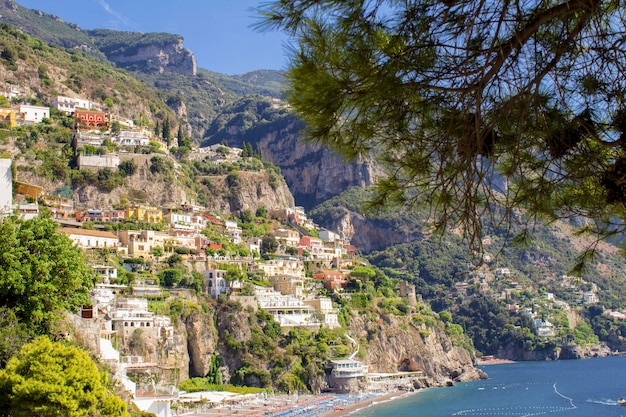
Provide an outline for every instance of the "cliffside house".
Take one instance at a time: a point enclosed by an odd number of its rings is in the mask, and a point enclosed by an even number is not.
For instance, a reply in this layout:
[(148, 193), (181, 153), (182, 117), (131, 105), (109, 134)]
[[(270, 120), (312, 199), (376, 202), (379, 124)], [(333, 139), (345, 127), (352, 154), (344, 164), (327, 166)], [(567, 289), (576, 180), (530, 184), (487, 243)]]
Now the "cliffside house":
[(301, 277), (285, 275), (276, 275), (268, 277), (271, 283), (272, 281), (274, 290), (284, 295), (291, 295), (295, 297), (302, 297), (303, 293), (304, 281)]
[(119, 298), (114, 301), (114, 306), (111, 311), (112, 330), (116, 331), (118, 335), (125, 339), (129, 338), (136, 329), (140, 329), (151, 333), (152, 337), (163, 342), (173, 342), (174, 330), (169, 317), (165, 316), (160, 316), (148, 311), (148, 300), (145, 298)]
[(137, 129), (138, 130), (123, 129), (116, 135), (112, 137), (112, 141), (122, 146), (145, 146), (149, 145), (150, 138), (146, 131)]
[(243, 232), (241, 228), (239, 227), (238, 226), (236, 222), (227, 220), (224, 224), (226, 232), (230, 238), (233, 243), (238, 244), (242, 242), (242, 236)]
[(330, 291), (337, 289), (344, 289), (348, 282), (346, 278), (344, 273), (334, 270), (328, 270), (324, 269), (326, 270), (321, 270), (314, 273), (312, 275), (315, 280), (323, 282), (325, 288)]
[(163, 214), (161, 209), (152, 207), (135, 205), (126, 209), (126, 218), (131, 218), (138, 221), (142, 221), (152, 223), (160, 223), (163, 219)]
[(280, 258), (271, 259), (264, 262), (257, 262), (253, 263), (248, 266), (248, 271), (262, 271), (264, 276), (268, 278), (272, 276), (285, 275), (297, 277), (303, 279), (305, 276), (304, 263), (300, 260), (294, 257), (278, 257)]
[(76, 220), (80, 222), (88, 221), (97, 222), (109, 223), (124, 222), (126, 215), (124, 210), (106, 210), (90, 209), (85, 212), (80, 212), (76, 213)]
[(341, 240), (340, 236), (336, 233), (325, 229), (322, 229), (318, 231), (318, 235), (320, 239), (325, 242), (330, 243), (342, 243)]
[(351, 359), (345, 359), (341, 360), (331, 360), (327, 363), (326, 368), (327, 382), (331, 388), (338, 392), (349, 392), (359, 390), (359, 386), (366, 383), (366, 379), (368, 372), (368, 367), (359, 361)]
[(104, 128), (108, 129), (109, 127), (107, 119), (105, 113), (101, 111), (95, 110), (79, 109), (74, 110), (74, 116), (75, 124), (76, 128), (97, 129)]
[(296, 206), (298, 207), (276, 209), (270, 210), (270, 215), (271, 217), (279, 220), (286, 221), (291, 224), (299, 226), (311, 230), (315, 228), (315, 224), (308, 218), (305, 211), (303, 207)]
[(73, 114), (76, 110), (81, 109), (97, 109), (97, 104), (88, 100), (80, 98), (75, 98), (64, 96), (57, 96), (52, 98), (50, 103), (51, 107), (58, 111), (60, 111), (69, 114)]
[(8, 123), (9, 127), (12, 128), (17, 126), (16, 113), (13, 109), (9, 108), (0, 108), (0, 122)]
[(53, 218), (58, 219), (69, 219), (75, 215), (73, 200), (70, 198), (66, 198), (59, 196), (49, 195), (47, 194), (42, 196), (42, 199), (44, 203), (50, 210)]
[(79, 154), (77, 160), (77, 164), (79, 169), (89, 169), (98, 170), (102, 168), (108, 168), (112, 170), (117, 171), (120, 163), (120, 159), (117, 154), (91, 155)]
[(152, 252), (155, 247), (161, 247), (164, 251), (164, 253), (168, 253), (173, 247), (177, 246), (176, 239), (172, 237), (166, 232), (147, 230), (138, 231), (134, 230), (122, 230), (118, 232), (120, 244), (125, 247), (129, 256), (143, 258), (152, 258)]
[(225, 278), (226, 270), (213, 269), (203, 272), (205, 280), (207, 286), (207, 290), (208, 294), (214, 298), (218, 298), (219, 295), (227, 293), (228, 289), (228, 284)]
[(79, 247), (85, 249), (100, 249), (105, 248), (118, 250), (119, 245), (119, 238), (115, 234), (106, 231), (92, 230), (73, 228), (61, 228), (58, 230), (64, 233)]
[(37, 106), (27, 105), (20, 105), (19, 110), (20, 115), (17, 120), (17, 123), (27, 125), (41, 123), (44, 118), (50, 119), (50, 108), (48, 107)]
[(274, 232), (276, 238), (280, 244), (286, 247), (294, 247), (294, 248), (298, 246), (300, 241), (300, 234), (298, 231), (289, 229), (279, 229)]
[(279, 324), (283, 327), (318, 327), (323, 323), (315, 316), (315, 307), (305, 304), (302, 300), (290, 295), (284, 295), (272, 289), (266, 288), (256, 287), (255, 292), (258, 302), (259, 307), (270, 313)]
[(338, 321), (339, 309), (333, 308), (331, 299), (327, 297), (317, 297), (310, 299), (305, 299), (304, 303), (313, 307), (318, 312), (322, 315), (323, 318), (322, 321), (325, 327), (332, 328), (336, 328), (340, 326), (339, 319)]
[(100, 282), (104, 284), (110, 284), (112, 280), (116, 280), (118, 276), (117, 272), (117, 268), (111, 266), (105, 265), (94, 265), (93, 268)]

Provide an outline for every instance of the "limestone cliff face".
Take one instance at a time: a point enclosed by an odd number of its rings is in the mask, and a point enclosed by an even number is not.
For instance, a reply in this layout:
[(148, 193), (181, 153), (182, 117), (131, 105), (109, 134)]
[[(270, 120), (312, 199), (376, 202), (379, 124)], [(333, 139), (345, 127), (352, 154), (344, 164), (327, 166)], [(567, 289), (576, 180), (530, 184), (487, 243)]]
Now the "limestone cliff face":
[(352, 186), (368, 186), (375, 182), (382, 172), (372, 160), (347, 161), (327, 148), (311, 143), (303, 142), (302, 125), (294, 119), (277, 130), (266, 134), (258, 139), (257, 146), (262, 149), (264, 158), (279, 166), (298, 204), (307, 207), (311, 207), (320, 203)]
[(373, 161), (368, 159), (348, 161), (325, 147), (309, 142), (304, 142), (303, 124), (290, 114), (268, 117), (261, 122), (255, 121), (259, 125), (245, 130), (242, 114), (251, 115), (252, 109), (245, 112), (240, 109), (232, 112), (232, 119), (219, 129), (207, 143), (226, 143), (232, 146), (241, 147), (244, 141), (252, 143), (262, 152), (263, 158), (280, 167), (283, 175), (298, 205), (309, 209), (352, 186), (370, 186), (381, 174), (381, 170)]
[(248, 210), (255, 212), (258, 208), (264, 207), (268, 210), (295, 206), (294, 198), (282, 177), (275, 176), (267, 171), (259, 171), (257, 172), (240, 172), (237, 179), (233, 180), (226, 175), (209, 177), (211, 182), (210, 191), (212, 196), (207, 203), (207, 208), (225, 213), (231, 212), (236, 213)]
[(191, 51), (183, 47), (183, 37), (177, 37), (172, 42), (144, 43), (132, 48), (121, 51), (112, 52), (102, 51), (108, 56), (106, 57), (120, 67), (132, 70), (137, 70), (148, 73), (164, 73), (168, 72), (189, 75), (195, 75), (197, 69), (195, 57)]
[(373, 220), (359, 213), (354, 212), (344, 207), (336, 207), (333, 211), (332, 216), (328, 216), (323, 219), (318, 219), (313, 213), (312, 218), (319, 222), (325, 227), (335, 231), (342, 237), (350, 240), (351, 244), (359, 248), (362, 252), (367, 253), (384, 248), (391, 245), (413, 241), (422, 237), (422, 233), (402, 224)]
[(486, 377), (485, 374), (473, 367), (473, 358), (467, 350), (453, 345), (443, 329), (427, 328), (425, 324), (419, 324), (406, 317), (383, 315), (375, 319), (365, 316), (353, 316), (350, 320), (350, 330), (352, 337), (366, 346), (360, 346), (365, 352), (365, 356), (360, 360), (369, 365), (370, 372), (423, 371), (428, 377), (426, 384), (436, 386), (448, 384), (452, 382), (472, 380)]
[(217, 336), (213, 322), (214, 318), (214, 312), (208, 313), (193, 313), (185, 319), (185, 329), (187, 337), (187, 345), (189, 360), (189, 377), (203, 377), (207, 375), (212, 357), (216, 350), (217, 344)]
[[(174, 171), (169, 178), (150, 172), (151, 160), (154, 155), (127, 155), (124, 159), (134, 159), (137, 169), (133, 175), (125, 177), (123, 183), (108, 192), (85, 181), (74, 186), (73, 190), (74, 208), (79, 211), (90, 209), (108, 209), (123, 202), (137, 202), (155, 207), (172, 208), (180, 207), (181, 204), (195, 201), (195, 195), (183, 186), (184, 176), (180, 171)], [(259, 171), (240, 171), (234, 181), (226, 175), (219, 175), (203, 177), (210, 183), (206, 205), (208, 209), (223, 213), (236, 213), (248, 210), (255, 212), (260, 206), (269, 210), (295, 206), (294, 198), (283, 178), (278, 174), (265, 170)], [(65, 184), (61, 181), (54, 181), (25, 170), (20, 170), (18, 176), (20, 181), (43, 187), (45, 193), (53, 193)], [(26, 163), (21, 161), (17, 165)]]

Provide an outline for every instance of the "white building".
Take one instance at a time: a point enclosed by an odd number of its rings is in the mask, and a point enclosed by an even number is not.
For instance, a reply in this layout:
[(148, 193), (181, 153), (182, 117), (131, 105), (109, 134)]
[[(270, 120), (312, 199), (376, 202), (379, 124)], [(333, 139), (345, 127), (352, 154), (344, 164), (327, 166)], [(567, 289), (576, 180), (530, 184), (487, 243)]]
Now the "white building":
[(336, 242), (341, 240), (340, 236), (337, 233), (324, 229), (318, 231), (318, 235), (320, 239), (321, 239), (325, 242)]
[(584, 303), (589, 304), (594, 304), (599, 302), (599, 299), (594, 291), (587, 291), (583, 293), (583, 299)]
[(554, 325), (550, 322), (546, 320), (534, 319), (532, 324), (535, 329), (537, 335), (543, 337), (554, 336), (555, 332)]
[(0, 159), (0, 218), (11, 214), (13, 202), (12, 199), (12, 182), (13, 180), (11, 167), (12, 167), (12, 159)]
[(78, 108), (87, 109), (91, 109), (96, 107), (95, 104), (86, 99), (66, 97), (67, 96), (57, 96), (52, 99), (50, 104), (53, 109), (67, 113), (74, 113)]
[(263, 271), (264, 276), (268, 278), (272, 276), (282, 275), (293, 276), (304, 280), (305, 274), (304, 263), (300, 259), (289, 257), (285, 257), (283, 258), (270, 259), (265, 262), (252, 263), (248, 267), (248, 271)]
[(34, 106), (28, 105), (20, 105), (19, 111), (23, 116), (23, 120), (25, 124), (30, 124), (41, 123), (44, 118), (50, 118), (50, 111), (49, 107)]
[(225, 275), (227, 271), (221, 270), (210, 270), (203, 272), (205, 277), (208, 289), (208, 293), (214, 298), (216, 298), (223, 293), (226, 293), (228, 289), (228, 285), (226, 280)]
[[(169, 212), (164, 216), (168, 224), (172, 227), (176, 225), (187, 226), (191, 226), (192, 222), (192, 215), (185, 213), (181, 213)], [(191, 230), (195, 230), (193, 227)]]
[(149, 139), (148, 135), (145, 131), (141, 130), (121, 130), (118, 135), (117, 135), (112, 138), (113, 142), (117, 143), (121, 146), (145, 146), (149, 145)]
[(232, 242), (236, 244), (238, 244), (242, 242), (242, 234), (243, 232), (241, 228), (237, 226), (237, 223), (233, 221), (228, 221), (228, 219), (225, 223), (226, 232), (229, 236)]
[(39, 215), (39, 206), (37, 202), (30, 203), (26, 201), (22, 201), (16, 205), (17, 216), (24, 220), (31, 220)]
[(331, 299), (327, 297), (317, 297), (317, 298), (305, 300), (304, 303), (310, 305), (314, 307), (316, 311), (320, 312), (324, 316), (323, 323), (325, 327), (331, 328), (335, 328), (340, 327), (339, 320), (338, 321), (339, 309), (333, 308)]
[(275, 236), (278, 241), (283, 244), (287, 247), (297, 247), (300, 241), (300, 234), (298, 231), (289, 229), (279, 229), (275, 231)]
[(274, 319), (283, 327), (319, 326), (323, 323), (315, 316), (315, 307), (306, 304), (301, 300), (295, 297), (281, 294), (273, 289), (256, 287), (255, 292), (259, 307), (272, 315)]
[(105, 265), (94, 265), (93, 268), (97, 276), (100, 278), (102, 283), (106, 284), (110, 284), (112, 280), (116, 280), (118, 276), (117, 272), (117, 268), (111, 266)]
[(77, 162), (79, 169), (90, 168), (100, 169), (101, 168), (107, 168), (117, 170), (119, 166), (120, 162), (120, 158), (117, 154), (95, 155), (86, 155), (80, 154), (77, 159)]

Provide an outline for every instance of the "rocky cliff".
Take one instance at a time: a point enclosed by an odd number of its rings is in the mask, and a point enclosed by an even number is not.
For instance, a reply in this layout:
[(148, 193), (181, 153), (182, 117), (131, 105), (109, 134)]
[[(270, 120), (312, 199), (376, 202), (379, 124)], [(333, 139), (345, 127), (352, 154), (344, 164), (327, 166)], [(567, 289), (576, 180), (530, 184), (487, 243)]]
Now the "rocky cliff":
[(485, 374), (474, 368), (472, 355), (466, 349), (454, 345), (444, 329), (427, 325), (426, 323), (414, 320), (415, 316), (396, 316), (385, 314), (376, 317), (361, 315), (351, 317), (349, 330), (355, 339), (364, 344), (363, 348), (364, 356), (361, 360), (368, 365), (370, 372), (392, 372), (423, 371), (428, 378), (421, 384), (437, 386), (447, 385), (454, 382), (486, 378)]
[(184, 40), (181, 36), (163, 33), (127, 33), (99, 29), (86, 32), (92, 39), (96, 48), (106, 55), (108, 59), (120, 67), (132, 71), (137, 71), (145, 73), (174, 73), (188, 75), (195, 75), (197, 70), (195, 57), (191, 51), (183, 47)]
[[(74, 179), (73, 196), (75, 209), (79, 211), (90, 209), (109, 209), (116, 205), (134, 202), (162, 208), (177, 208), (184, 203), (197, 202), (197, 196), (189, 186), (189, 180), (181, 170), (175, 170), (165, 174), (151, 172), (151, 160), (156, 155), (124, 154), (122, 160), (134, 160), (137, 167), (135, 174), (125, 177), (121, 184), (109, 191), (87, 180), (91, 177), (97, 178), (98, 174), (94, 171), (83, 175), (82, 180)], [(209, 210), (221, 213), (235, 213), (247, 210), (254, 212), (262, 206), (269, 210), (295, 206), (293, 197), (283, 178), (277, 174), (266, 170), (238, 172), (235, 181), (227, 175), (204, 176), (201, 186), (209, 196), (205, 204)], [(18, 180), (43, 187), (45, 193), (52, 194), (65, 185), (64, 181), (47, 179), (26, 168), (33, 161), (17, 160)]]
[[(246, 141), (251, 143), (262, 152), (263, 158), (280, 167), (283, 175), (298, 205), (309, 209), (333, 196), (337, 195), (352, 186), (370, 186), (381, 174), (381, 170), (373, 160), (367, 159), (348, 161), (328, 149), (313, 143), (304, 141), (303, 124), (293, 116), (273, 108), (264, 109), (256, 102), (246, 107), (241, 106), (231, 111), (230, 120), (223, 124), (204, 144), (223, 143), (239, 147)], [(255, 123), (247, 131), (245, 125)], [(254, 120), (245, 119), (252, 117), (255, 112)]]
[[(359, 352), (358, 359), (368, 366), (371, 372), (423, 371), (426, 377), (413, 381), (414, 387), (439, 386), (449, 385), (455, 382), (486, 378), (486, 374), (474, 368), (472, 355), (464, 348), (454, 345), (439, 321), (427, 324), (415, 319), (416, 315), (400, 316), (384, 315), (355, 315), (351, 317), (347, 331), (354, 343), (352, 349)], [(187, 345), (189, 349), (190, 376), (206, 376), (212, 355), (219, 354), (223, 366), (222, 373), (225, 380), (232, 377), (244, 378), (245, 384), (263, 386), (274, 369), (276, 359), (268, 360), (269, 354), (260, 348), (258, 352), (249, 347), (259, 342), (260, 332), (268, 334), (267, 323), (260, 321), (256, 312), (251, 308), (241, 308), (236, 302), (223, 302), (216, 304), (214, 312), (193, 314), (186, 318)], [(325, 389), (324, 375), (311, 371), (307, 387), (314, 390)], [(266, 346), (275, 354), (287, 355), (296, 351), (295, 346)], [(280, 378), (274, 375), (274, 382)], [(284, 358), (282, 362), (290, 361)]]

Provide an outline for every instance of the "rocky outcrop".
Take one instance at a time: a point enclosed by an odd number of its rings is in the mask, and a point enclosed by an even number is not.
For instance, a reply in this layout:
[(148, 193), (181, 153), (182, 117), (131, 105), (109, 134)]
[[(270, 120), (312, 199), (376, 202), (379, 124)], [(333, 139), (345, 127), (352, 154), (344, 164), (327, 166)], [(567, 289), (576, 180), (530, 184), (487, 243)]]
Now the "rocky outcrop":
[(514, 343), (511, 344), (500, 350), (495, 357), (516, 361), (534, 361), (580, 359), (598, 357), (605, 357), (613, 354), (610, 348), (603, 344), (599, 345), (593, 345), (584, 347), (577, 345), (566, 345), (549, 347), (545, 349), (538, 349), (529, 351)]
[[(123, 183), (109, 191), (103, 189), (86, 181), (76, 183), (73, 190), (74, 208), (79, 211), (90, 209), (109, 209), (116, 205), (133, 202), (163, 208), (178, 208), (181, 204), (196, 200), (194, 195), (184, 188), (184, 173), (175, 170), (167, 175), (155, 174), (150, 169), (154, 155), (125, 154), (123, 160), (132, 159), (138, 167), (133, 175), (125, 177)], [(254, 212), (261, 207), (271, 210), (295, 206), (294, 198), (283, 178), (277, 173), (268, 170), (242, 171), (233, 176), (223, 175), (207, 176), (200, 179), (210, 186), (210, 195), (205, 206), (210, 210), (222, 213), (237, 213), (247, 210)], [(45, 193), (51, 194), (65, 185), (63, 181), (54, 181), (20, 168), (18, 177), (20, 181), (43, 187)], [(26, 161), (19, 161), (18, 166), (26, 164)]]
[(265, 171), (248, 172), (243, 171), (238, 173), (235, 179), (226, 175), (209, 176), (211, 197), (207, 203), (207, 208), (224, 213), (239, 213), (248, 209), (254, 213), (259, 207), (264, 207), (269, 210), (295, 206), (294, 198), (284, 180), (276, 174)]
[(284, 177), (299, 205), (310, 208), (336, 195), (353, 186), (368, 186), (374, 183), (381, 174), (380, 168), (371, 160), (364, 160), (347, 161), (342, 157), (328, 149), (312, 143), (303, 142), (302, 127), (295, 119), (281, 129), (270, 133), (258, 138), (257, 147), (263, 151), (264, 158), (279, 166)]
[(318, 218), (315, 211), (311, 213), (311, 217), (317, 222), (327, 228), (335, 231), (343, 238), (347, 239), (363, 253), (369, 253), (396, 244), (405, 243), (417, 240), (423, 238), (422, 232), (411, 227), (403, 227), (403, 225), (386, 221), (379, 221), (369, 218), (362, 214), (354, 212), (344, 207), (334, 207), (332, 215), (323, 218)]
[(268, 116), (261, 122), (257, 121), (258, 126), (245, 130), (245, 116), (260, 110), (247, 108), (232, 110), (234, 117), (218, 130), (214, 137), (207, 141), (204, 145), (215, 143), (226, 143), (230, 146), (242, 147), (244, 141), (250, 142), (261, 151), (264, 159), (279, 167), (298, 205), (309, 209), (353, 186), (368, 186), (374, 183), (381, 174), (380, 168), (373, 160), (363, 159), (348, 161), (329, 149), (311, 142), (304, 141), (303, 124), (292, 115)]
[(185, 329), (187, 336), (187, 343), (189, 359), (189, 377), (203, 377), (207, 375), (212, 357), (216, 351), (217, 343), (217, 335), (213, 324), (214, 316), (214, 312), (206, 313), (198, 313), (190, 314), (185, 320)]
[(366, 346), (359, 346), (365, 353), (361, 360), (368, 365), (371, 372), (423, 371), (427, 378), (418, 383), (424, 386), (442, 386), (457, 382), (486, 378), (486, 374), (473, 366), (474, 359), (466, 349), (454, 345), (443, 329), (435, 327), (427, 327), (426, 324), (415, 321), (409, 316), (403, 317), (388, 315), (383, 315), (377, 319), (364, 315), (350, 317), (350, 330), (352, 337)]
[[(101, 42), (96, 38), (96, 45), (107, 57), (111, 61), (120, 67), (132, 71), (137, 71), (147, 73), (175, 73), (187, 75), (195, 75), (197, 70), (195, 57), (191, 51), (183, 47), (184, 40), (181, 36), (153, 34), (137, 34), (130, 40), (134, 43), (130, 45), (116, 44), (105, 39), (105, 43)], [(88, 32), (96, 37), (109, 32), (100, 30)]]

